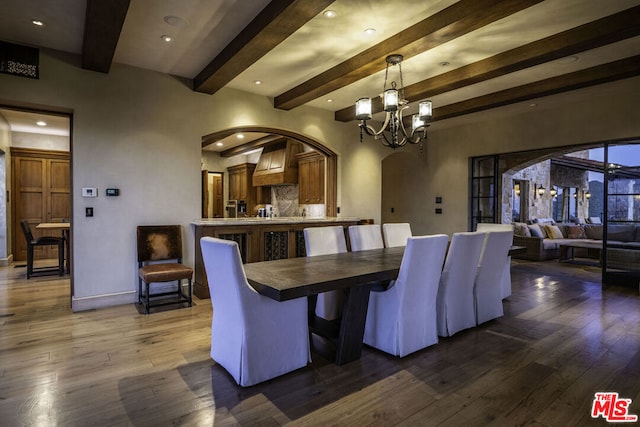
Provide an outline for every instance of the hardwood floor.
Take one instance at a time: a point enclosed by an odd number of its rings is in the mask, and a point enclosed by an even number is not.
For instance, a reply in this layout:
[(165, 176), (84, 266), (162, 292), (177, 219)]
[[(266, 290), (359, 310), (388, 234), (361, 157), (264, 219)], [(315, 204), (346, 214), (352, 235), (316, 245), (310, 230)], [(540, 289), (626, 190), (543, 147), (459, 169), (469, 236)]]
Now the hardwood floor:
[(209, 358), (211, 310), (210, 300), (195, 299), (192, 309), (171, 307), (145, 316), (133, 305), (76, 313), (70, 312), (69, 279), (52, 276), (26, 280), (24, 268), (0, 267), (0, 426), (59, 426), (264, 425), (349, 425), (544, 426), (607, 425), (603, 419), (591, 420), (590, 411), (595, 391), (615, 391), (632, 401), (630, 412), (640, 416), (640, 299), (637, 288), (600, 288), (599, 270), (587, 266), (513, 261), (513, 295), (504, 301), (505, 317), (441, 340), (438, 344), (400, 360), (366, 347), (360, 360), (338, 367), (314, 353), (312, 365), (272, 381), (244, 389), (235, 385), (229, 374)]

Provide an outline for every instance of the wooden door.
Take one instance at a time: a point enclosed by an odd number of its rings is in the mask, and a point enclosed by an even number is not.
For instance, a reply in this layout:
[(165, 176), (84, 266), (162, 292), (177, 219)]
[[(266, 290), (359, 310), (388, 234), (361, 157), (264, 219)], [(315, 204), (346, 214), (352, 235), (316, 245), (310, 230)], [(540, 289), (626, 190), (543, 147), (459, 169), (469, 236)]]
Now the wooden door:
[(212, 201), (213, 205), (212, 210), (214, 218), (223, 218), (224, 208), (223, 183), (222, 174), (215, 174), (213, 177), (212, 190), (213, 188)]
[(209, 189), (209, 174), (207, 170), (202, 170), (201, 173), (201, 216), (203, 218), (209, 218), (209, 202), (210, 198)]
[[(70, 169), (69, 154), (65, 152), (54, 152), (11, 148), (12, 160), (12, 218), (13, 254), (16, 261), (26, 261), (26, 240), (22, 231), (20, 224), (23, 219), (28, 221), (34, 237), (38, 237), (43, 233), (35, 228), (40, 222), (56, 222), (69, 221), (71, 212), (70, 177)], [(57, 247), (36, 247), (34, 254), (34, 259), (57, 258)]]

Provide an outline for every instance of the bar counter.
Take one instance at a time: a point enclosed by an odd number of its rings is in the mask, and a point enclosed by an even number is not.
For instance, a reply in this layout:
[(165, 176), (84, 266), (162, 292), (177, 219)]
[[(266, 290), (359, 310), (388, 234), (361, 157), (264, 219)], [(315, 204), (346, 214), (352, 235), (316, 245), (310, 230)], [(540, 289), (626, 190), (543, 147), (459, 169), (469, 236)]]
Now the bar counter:
[(206, 236), (237, 241), (241, 254), (243, 263), (247, 263), (305, 256), (305, 251), (303, 229), (308, 227), (329, 226), (340, 225), (345, 227), (345, 234), (348, 240), (347, 226), (361, 224), (361, 218), (341, 217), (310, 218), (306, 217), (280, 217), (268, 218), (246, 217), (244, 218), (225, 218), (203, 219), (193, 221), (195, 240), (195, 265), (194, 294), (200, 298), (209, 298), (208, 282), (205, 271), (199, 242), (201, 238)]

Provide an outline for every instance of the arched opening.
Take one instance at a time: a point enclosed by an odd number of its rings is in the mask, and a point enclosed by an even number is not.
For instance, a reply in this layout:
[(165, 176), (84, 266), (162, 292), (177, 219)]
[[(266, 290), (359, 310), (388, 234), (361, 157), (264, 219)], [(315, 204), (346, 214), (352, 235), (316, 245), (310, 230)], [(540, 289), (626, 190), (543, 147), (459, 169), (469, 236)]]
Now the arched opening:
[[(202, 137), (202, 148), (206, 147), (213, 143), (238, 133), (258, 133), (286, 137), (306, 145), (312, 148), (324, 156), (326, 165), (325, 170), (326, 190), (325, 195), (326, 215), (334, 218), (337, 214), (337, 154), (332, 150), (324, 145), (322, 142), (308, 136), (290, 130), (264, 126), (239, 126), (215, 132)], [(259, 145), (255, 145), (251, 148), (259, 148)]]

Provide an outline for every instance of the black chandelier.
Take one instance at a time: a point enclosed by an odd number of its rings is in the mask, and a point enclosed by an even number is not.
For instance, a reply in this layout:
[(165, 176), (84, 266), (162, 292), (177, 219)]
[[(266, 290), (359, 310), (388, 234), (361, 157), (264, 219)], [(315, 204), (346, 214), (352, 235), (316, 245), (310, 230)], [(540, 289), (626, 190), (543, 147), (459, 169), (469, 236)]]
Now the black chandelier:
[[(360, 141), (363, 142), (363, 133), (373, 137), (384, 145), (394, 149), (403, 146), (407, 143), (415, 144), (422, 143), (427, 137), (427, 128), (432, 117), (432, 102), (428, 100), (419, 103), (419, 112), (412, 116), (412, 127), (409, 133), (405, 127), (403, 121), (403, 111), (409, 107), (409, 103), (404, 97), (404, 88), (401, 64), (403, 56), (399, 54), (393, 54), (386, 57), (386, 66), (383, 92), (380, 96), (383, 100), (383, 107), (386, 114), (385, 120), (381, 128), (377, 131), (366, 121), (372, 119), (372, 103), (371, 98), (360, 98), (356, 103), (356, 119), (360, 121)], [(389, 68), (398, 65), (400, 85), (399, 89), (393, 80), (387, 89), (387, 84), (389, 73)]]

